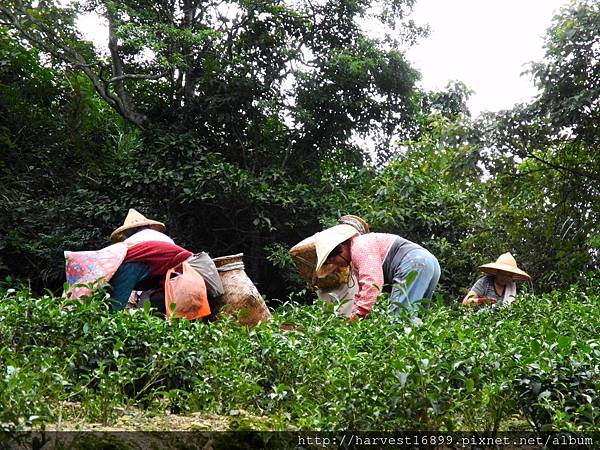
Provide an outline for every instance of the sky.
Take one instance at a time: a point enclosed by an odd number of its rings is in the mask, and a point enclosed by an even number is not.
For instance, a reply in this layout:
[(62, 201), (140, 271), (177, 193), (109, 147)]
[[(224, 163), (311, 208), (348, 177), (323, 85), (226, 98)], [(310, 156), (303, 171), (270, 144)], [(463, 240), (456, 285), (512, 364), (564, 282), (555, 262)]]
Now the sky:
[(475, 92), (467, 103), (472, 114), (476, 116), (483, 111), (496, 111), (510, 108), (516, 103), (528, 101), (538, 93), (530, 75), (521, 75), (529, 62), (543, 60), (543, 36), (552, 23), (552, 17), (561, 7), (569, 4), (569, 0), (418, 0), (411, 16), (419, 24), (428, 23), (430, 28), (430, 35), (408, 50), (407, 57), (422, 74), (421, 87), (430, 90), (443, 89), (450, 80), (460, 80)]

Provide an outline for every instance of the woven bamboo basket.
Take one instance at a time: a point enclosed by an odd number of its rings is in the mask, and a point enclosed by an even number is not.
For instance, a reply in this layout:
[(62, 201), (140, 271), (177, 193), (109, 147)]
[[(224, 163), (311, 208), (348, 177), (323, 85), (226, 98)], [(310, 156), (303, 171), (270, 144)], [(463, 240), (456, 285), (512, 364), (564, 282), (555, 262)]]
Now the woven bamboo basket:
[(222, 267), (228, 264), (234, 263), (238, 263), (243, 261), (243, 253), (238, 253), (238, 254), (223, 256), (215, 258), (211, 258), (215, 264), (216, 268)]
[(244, 269), (243, 258), (243, 253), (225, 256), (213, 259), (222, 281), (224, 293), (222, 299), (224, 305), (222, 309), (225, 312), (234, 315), (240, 324), (252, 327), (262, 322), (270, 321), (272, 317), (271, 314), (258, 290), (246, 273)]
[(303, 240), (292, 247), (289, 251), (289, 253), (298, 269), (301, 276), (310, 288), (313, 286), (313, 281), (317, 260), (315, 239), (314, 235)]
[[(314, 235), (303, 240), (292, 247), (289, 251), (289, 253), (298, 269), (301, 276), (310, 288), (314, 289), (314, 276), (317, 260), (315, 237)], [(353, 226), (362, 234), (370, 232), (368, 223), (360, 217), (355, 215), (343, 215), (338, 220), (338, 224), (347, 224)], [(339, 285), (339, 281), (336, 285), (336, 280), (332, 278), (329, 282), (321, 280), (319, 284), (325, 284), (329, 287)], [(347, 278), (347, 274), (344, 274), (343, 278)]]
[(365, 234), (370, 232), (369, 224), (365, 220), (358, 216), (354, 215), (344, 215), (339, 218), (338, 221), (339, 224), (347, 224), (352, 226), (358, 230), (361, 234)]

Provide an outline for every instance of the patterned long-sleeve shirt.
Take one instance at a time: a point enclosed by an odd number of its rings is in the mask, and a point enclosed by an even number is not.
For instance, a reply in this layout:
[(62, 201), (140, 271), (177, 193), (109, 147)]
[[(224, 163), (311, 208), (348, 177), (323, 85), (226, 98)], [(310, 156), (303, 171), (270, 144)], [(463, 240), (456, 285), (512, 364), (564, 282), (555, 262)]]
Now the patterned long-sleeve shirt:
[(358, 281), (358, 291), (355, 296), (353, 308), (350, 317), (360, 316), (363, 317), (370, 312), (378, 296), (381, 292), (385, 281), (384, 278), (383, 265), (386, 257), (392, 245), (398, 236), (392, 234), (382, 233), (370, 233), (362, 235), (358, 235), (351, 239), (350, 243), (351, 259), (353, 271)]

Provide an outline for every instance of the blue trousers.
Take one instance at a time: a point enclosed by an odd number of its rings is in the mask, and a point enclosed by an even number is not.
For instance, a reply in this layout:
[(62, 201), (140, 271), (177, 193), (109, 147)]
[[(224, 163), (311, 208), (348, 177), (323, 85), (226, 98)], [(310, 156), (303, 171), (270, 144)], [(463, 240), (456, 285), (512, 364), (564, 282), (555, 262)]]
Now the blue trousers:
[(135, 286), (140, 282), (150, 277), (150, 271), (149, 267), (146, 263), (138, 262), (124, 262), (109, 281), (113, 289), (112, 296), (113, 300), (112, 304), (112, 308), (119, 311), (124, 310), (132, 291), (135, 290)]
[[(418, 300), (425, 299), (431, 299), (440, 277), (441, 271), (438, 261), (430, 252), (422, 248), (411, 250), (398, 261), (394, 269), (393, 286), (390, 296), (391, 306), (392, 312), (397, 315), (404, 309), (408, 310), (411, 315), (415, 315), (418, 311), (419, 307)], [(411, 283), (407, 283), (409, 276), (413, 271), (415, 273), (414, 278)]]

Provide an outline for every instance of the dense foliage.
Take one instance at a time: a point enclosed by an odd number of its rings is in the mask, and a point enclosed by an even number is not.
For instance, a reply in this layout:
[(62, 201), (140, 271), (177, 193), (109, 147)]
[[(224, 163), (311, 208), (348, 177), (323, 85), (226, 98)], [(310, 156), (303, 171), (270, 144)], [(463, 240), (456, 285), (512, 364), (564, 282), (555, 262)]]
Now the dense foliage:
[(185, 414), (198, 411), (224, 414), (237, 409), (269, 417), (268, 426), (275, 429), (476, 430), (598, 430), (597, 375), (600, 363), (597, 334), (600, 310), (600, 285), (596, 282), (541, 296), (523, 296), (509, 308), (477, 310), (434, 305), (423, 317), (423, 325), (414, 324), (408, 317), (392, 318), (386, 314), (383, 299), (366, 321), (350, 324), (320, 305), (298, 307), (291, 304), (276, 309), (273, 321), (251, 330), (225, 319), (209, 324), (179, 320), (165, 320), (144, 309), (117, 315), (109, 313), (101, 294), (83, 304), (49, 296), (32, 297), (28, 289), (3, 289), (0, 300), (0, 339), (11, 344), (0, 352), (2, 372), (0, 423), (9, 429), (55, 421), (68, 410), (82, 421), (110, 421), (123, 406), (135, 406), (144, 410)]
[[(391, 136), (408, 136), (415, 131), (415, 73), (398, 49), (395, 41), (412, 42), (423, 30), (403, 20), (413, 1), (389, 0), (372, 5), (368, 2), (139, 2), (85, 1), (62, 8), (58, 2), (5, 2), (0, 8), (6, 57), (1, 70), (3, 86), (17, 98), (2, 105), (11, 157), (3, 169), (10, 181), (4, 195), (3, 242), (9, 274), (34, 280), (36, 287), (61, 285), (60, 251), (102, 247), (111, 229), (120, 224), (129, 206), (167, 223), (170, 235), (193, 250), (207, 250), (214, 256), (243, 251), (251, 274), (264, 293), (282, 295), (288, 290), (267, 260), (267, 247), (280, 241), (288, 245), (319, 229), (319, 218), (331, 208), (325, 200), (331, 189), (344, 190), (336, 176), (332, 186), (320, 186), (338, 162), (358, 171), (368, 155), (353, 142), (356, 135), (372, 137), (384, 158)], [(108, 53), (102, 54), (80, 38), (75, 23), (78, 12), (94, 11), (108, 21)], [(65, 141), (62, 162), (35, 133), (23, 142), (20, 133), (24, 122), (58, 139), (69, 133), (85, 148), (72, 150)], [(384, 43), (367, 37), (358, 24), (359, 18), (378, 20), (397, 30), (394, 40)], [(22, 117), (20, 104), (31, 104), (40, 91), (53, 109), (48, 114), (41, 103), (34, 117)], [(84, 114), (97, 137), (81, 135), (81, 129), (52, 120), (58, 113), (76, 124)], [(97, 107), (74, 111), (62, 98), (72, 91)], [(39, 169), (52, 184), (44, 183), (23, 167)], [(21, 88), (38, 83), (40, 78), (49, 84), (39, 91)], [(92, 162), (81, 158), (87, 154), (94, 155)], [(11, 226), (25, 218), (22, 228)], [(24, 184), (32, 194), (22, 194)], [(99, 105), (94, 90), (104, 102)]]
[(535, 263), (531, 269), (539, 284), (546, 287), (564, 286), (578, 279), (585, 270), (597, 268), (599, 193), (600, 103), (600, 5), (597, 1), (576, 1), (559, 12), (546, 36), (546, 54), (544, 60), (532, 65), (531, 72), (540, 93), (533, 102), (481, 120), (487, 135), (484, 141), (490, 151), (486, 165), (497, 178), (499, 197), (489, 206), (499, 210), (496, 226), (505, 234), (510, 246)]
[[(412, 1), (234, 2), (119, 2), (92, 0), (72, 3), (68, 9), (58, 3), (14, 0), (0, 6), (0, 142), (2, 146), (0, 200), (0, 271), (27, 281), (40, 293), (46, 287), (58, 292), (63, 282), (62, 250), (96, 249), (107, 245), (109, 233), (121, 223), (129, 206), (163, 222), (178, 243), (195, 251), (206, 250), (214, 257), (244, 251), (247, 271), (267, 298), (283, 298), (302, 287), (285, 250), (347, 212), (365, 216), (374, 231), (394, 232), (423, 244), (439, 257), (443, 271), (440, 289), (453, 302), (473, 282), (476, 265), (493, 260), (502, 252), (511, 251), (542, 292), (566, 286), (597, 266), (598, 224), (598, 28), (598, 2), (578, 0), (557, 15), (546, 37), (546, 58), (531, 69), (541, 95), (530, 104), (471, 120), (465, 108), (469, 90), (458, 82), (443, 92), (422, 92), (414, 87), (419, 74), (405, 61), (401, 51), (425, 33), (408, 19)], [(108, 42), (104, 52), (82, 39), (75, 25), (77, 14), (91, 11), (100, 15), (108, 25)], [(381, 39), (369, 38), (359, 23), (369, 20), (380, 24)]]
[[(0, 6), (0, 276), (11, 276), (0, 292), (0, 425), (11, 429), (53, 421), (73, 404), (86, 420), (110, 421), (119, 407), (132, 406), (148, 411), (221, 412), (241, 409), (269, 417), (270, 428), (333, 429), (598, 429), (598, 318), (600, 285), (596, 282), (573, 284), (597, 268), (600, 245), (599, 214), (600, 2), (575, 0), (557, 14), (547, 34), (545, 57), (530, 68), (540, 93), (531, 103), (472, 119), (466, 110), (469, 88), (457, 82), (441, 92), (424, 92), (415, 87), (419, 74), (404, 60), (403, 51), (426, 32), (408, 19), (414, 0), (210, 1), (83, 0), (74, 2), (6, 0)], [(387, 318), (382, 300), (368, 320), (350, 325), (317, 305), (286, 304), (275, 310), (273, 322), (250, 331), (224, 319), (212, 324), (165, 320), (146, 310), (110, 315), (102, 292), (82, 304), (55, 297), (64, 282), (63, 250), (101, 249), (131, 207), (167, 224), (167, 232), (183, 247), (217, 256), (245, 252), (246, 270), (272, 307), (291, 299), (312, 303), (286, 252), (291, 246), (345, 214), (361, 215), (375, 231), (394, 232), (424, 245), (438, 257), (443, 271), (435, 305), (417, 327), (407, 318)], [(532, 275), (538, 296), (522, 296), (512, 308), (474, 312), (455, 305), (476, 278), (475, 267), (511, 250), (522, 268)], [(98, 49), (80, 37), (76, 15), (92, 11), (100, 15), (108, 26), (107, 49)], [(382, 38), (372, 38), (360, 27), (363, 21), (377, 22)], [(296, 323), (296, 331), (281, 331), (284, 323)]]

